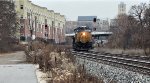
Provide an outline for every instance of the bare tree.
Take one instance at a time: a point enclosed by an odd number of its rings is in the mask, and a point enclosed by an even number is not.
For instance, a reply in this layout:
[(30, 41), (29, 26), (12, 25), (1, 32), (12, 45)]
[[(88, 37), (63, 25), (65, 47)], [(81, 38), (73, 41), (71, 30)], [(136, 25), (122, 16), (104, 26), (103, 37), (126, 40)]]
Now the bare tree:
[(139, 22), (142, 27), (143, 25), (144, 20), (143, 22), (144, 13), (146, 9), (147, 8), (146, 3), (141, 3), (140, 5), (136, 5), (132, 6), (129, 12), (130, 14), (131, 15), (136, 18)]
[[(10, 45), (12, 43), (15, 37), (16, 31), (17, 30), (16, 27), (16, 17), (15, 8), (14, 10), (15, 6), (14, 3), (7, 1), (0, 1), (0, 50), (2, 50), (4, 48), (10, 48), (9, 44)], [(7, 47), (8, 45), (9, 47)]]
[(118, 28), (112, 36), (111, 39), (112, 44), (114, 44), (115, 42), (116, 47), (127, 49), (125, 48), (139, 48), (144, 50), (146, 55), (148, 55), (149, 52), (150, 54), (150, 36), (149, 38), (150, 32), (150, 7), (149, 7), (144, 3), (140, 3), (142, 4), (132, 6), (130, 11), (130, 15), (119, 15), (117, 19), (118, 21)]
[[(150, 36), (149, 38), (150, 32), (150, 27), (149, 29), (150, 25), (150, 10), (149, 6), (146, 5), (146, 3), (142, 3), (139, 5), (134, 5), (131, 9), (130, 14), (135, 17), (138, 21), (139, 22), (138, 26), (139, 24), (138, 28), (139, 30), (138, 31), (138, 35), (140, 43), (140, 47), (144, 49), (146, 56), (148, 53), (149, 51), (150, 53)], [(147, 49), (149, 49), (148, 51), (147, 53)]]
[(136, 40), (140, 42), (139, 43), (138, 45), (141, 47), (139, 48), (143, 48), (144, 40), (144, 34), (143, 33), (145, 32), (144, 27), (144, 23), (145, 25), (144, 20), (144, 15), (145, 11), (147, 8), (146, 3), (140, 3), (142, 4), (132, 6), (130, 11), (130, 15), (134, 17), (138, 22), (137, 25), (138, 25), (137, 30), (136, 30), (138, 34), (137, 35), (137, 39), (139, 40)]
[(144, 19), (144, 34), (143, 32), (144, 36), (143, 47), (144, 50), (146, 55), (150, 54), (150, 36), (149, 38), (150, 34), (150, 7), (149, 7), (145, 10)]
[(111, 39), (110, 43), (111, 41), (113, 45), (114, 43), (115, 47), (116, 48), (121, 48), (125, 49), (130, 47), (131, 43), (130, 45), (131, 39), (131, 27), (133, 23), (134, 25), (133, 19), (131, 19), (131, 16), (129, 16), (125, 14), (123, 15), (118, 15), (117, 21), (118, 19), (117, 23), (118, 27), (117, 25), (118, 28), (114, 33), (111, 38)]

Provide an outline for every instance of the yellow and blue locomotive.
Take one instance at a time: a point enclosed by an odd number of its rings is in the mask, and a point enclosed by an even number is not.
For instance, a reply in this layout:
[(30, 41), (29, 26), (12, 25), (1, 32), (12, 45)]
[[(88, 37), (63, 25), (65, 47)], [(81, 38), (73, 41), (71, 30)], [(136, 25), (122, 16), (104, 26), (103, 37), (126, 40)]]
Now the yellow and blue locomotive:
[(85, 26), (81, 26), (83, 27), (79, 27), (75, 29), (74, 28), (75, 36), (73, 38), (73, 49), (78, 51), (82, 51), (80, 50), (84, 51), (82, 50), (87, 51), (93, 48), (92, 38), (91, 29)]

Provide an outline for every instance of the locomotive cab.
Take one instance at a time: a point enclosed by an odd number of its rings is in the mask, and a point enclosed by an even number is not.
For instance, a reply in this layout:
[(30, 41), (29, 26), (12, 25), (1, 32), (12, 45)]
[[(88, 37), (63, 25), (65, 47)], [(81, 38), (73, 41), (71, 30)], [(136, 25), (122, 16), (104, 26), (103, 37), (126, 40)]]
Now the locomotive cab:
[(86, 50), (86, 51), (93, 48), (92, 41), (91, 29), (85, 26), (81, 26), (83, 27), (79, 27), (75, 29), (74, 28), (75, 36), (73, 39), (73, 49), (76, 50)]

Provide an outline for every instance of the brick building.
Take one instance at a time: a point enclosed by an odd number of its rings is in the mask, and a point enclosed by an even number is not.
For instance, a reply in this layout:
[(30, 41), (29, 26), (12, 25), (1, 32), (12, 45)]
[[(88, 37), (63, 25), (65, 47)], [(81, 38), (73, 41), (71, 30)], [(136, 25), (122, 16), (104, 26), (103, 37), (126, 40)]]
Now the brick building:
[(32, 3), (31, 1), (27, 0), (14, 0), (16, 8), (15, 7), (17, 15), (19, 19), (18, 21), (20, 24), (20, 35), (21, 37), (25, 37), (25, 39), (27, 42), (29, 37), (30, 39), (32, 36), (32, 39), (39, 38), (43, 38), (55, 41), (55, 43), (60, 43), (65, 42), (65, 29), (64, 31), (65, 25), (65, 16), (60, 14), (61, 13), (56, 13), (52, 10), (48, 10), (47, 8), (43, 7), (41, 7)]

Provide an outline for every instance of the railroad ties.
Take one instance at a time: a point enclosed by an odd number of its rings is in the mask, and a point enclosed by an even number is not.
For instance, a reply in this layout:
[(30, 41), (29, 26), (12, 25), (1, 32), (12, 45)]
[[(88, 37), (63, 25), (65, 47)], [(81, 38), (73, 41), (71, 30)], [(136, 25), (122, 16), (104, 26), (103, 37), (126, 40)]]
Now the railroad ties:
[(122, 67), (126, 69), (130, 69), (129, 70), (141, 73), (150, 75), (150, 58), (149, 56), (145, 56), (133, 55), (133, 56), (125, 54), (117, 54), (103, 53), (91, 51), (87, 52), (82, 51), (80, 52), (76, 51), (72, 51), (72, 54), (75, 56), (77, 56), (84, 59), (91, 60), (97, 62), (104, 62), (104, 65), (106, 62), (106, 64), (115, 66), (120, 67)]

